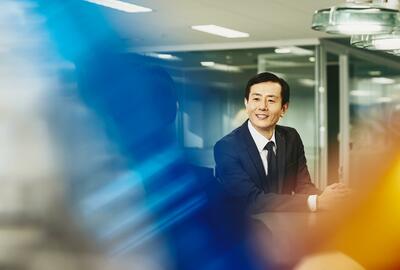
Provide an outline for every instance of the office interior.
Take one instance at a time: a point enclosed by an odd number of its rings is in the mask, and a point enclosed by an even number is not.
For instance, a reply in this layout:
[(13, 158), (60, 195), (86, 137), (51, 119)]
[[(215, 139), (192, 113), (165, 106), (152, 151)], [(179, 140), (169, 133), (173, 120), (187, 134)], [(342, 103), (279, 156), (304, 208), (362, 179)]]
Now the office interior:
[[(164, 230), (189, 217), (203, 203), (204, 197), (196, 197), (188, 204), (178, 205), (175, 216), (159, 220), (144, 206), (150, 199), (150, 205), (165, 204), (178, 193), (190, 188), (190, 180), (159, 197), (137, 189), (137, 181), (148, 175), (154, 175), (178, 156), (208, 175), (212, 175), (215, 167), (213, 148), (217, 141), (243, 123), (248, 118), (244, 109), (244, 88), (249, 78), (260, 72), (269, 71), (285, 79), (291, 87), (290, 109), (278, 124), (294, 127), (302, 137), (309, 170), (314, 183), (320, 190), (333, 183), (344, 183), (355, 191), (370, 192), (356, 202), (349, 203), (344, 222), (324, 217), (320, 231), (313, 225), (316, 217), (272, 213), (256, 217), (268, 225), (268, 220), (277, 220), (270, 226), (278, 231), (288, 223), (302, 224), (306, 227), (292, 225), (286, 230), (314, 230), (320, 233), (316, 236), (306, 233), (292, 244), (303, 251), (286, 260), (286, 256), (273, 257), (267, 247), (265, 269), (323, 269), (357, 269), (398, 269), (400, 262), (395, 255), (399, 233), (398, 194), (399, 166), (397, 157), (400, 132), (400, 55), (352, 46), (350, 36), (320, 32), (310, 29), (314, 11), (354, 1), (327, 0), (323, 1), (226, 1), (125, 1), (109, 0), (105, 7), (100, 0), (43, 1), (26, 0), (20, 1), (4, 0), (0, 5), (0, 56), (1, 96), (0, 101), (1, 159), (2, 202), (0, 206), (0, 236), (4, 243), (0, 250), (0, 268), (9, 269), (145, 269), (228, 269), (224, 260), (235, 261), (237, 253), (218, 253), (219, 260), (199, 256), (198, 262), (188, 255), (187, 261), (176, 263)], [(99, 102), (114, 95), (95, 92), (107, 78), (125, 72), (119, 62), (102, 61), (111, 55), (132, 59), (132, 64), (160, 68), (171, 77), (177, 100), (177, 112), (172, 124), (175, 142), (173, 150), (152, 156), (141, 148), (130, 161), (124, 161), (127, 150), (119, 146), (121, 138), (108, 134), (109, 117), (96, 111)], [(190, 27), (196, 24), (218, 24), (248, 33), (245, 37), (232, 39), (195, 31)], [(102, 80), (92, 82), (86, 97), (81, 92), (81, 78), (98, 68)], [(129, 13), (112, 6), (120, 2), (145, 6), (151, 9), (140, 13)], [(141, 104), (138, 100), (137, 108), (149, 108), (148, 115), (157, 110), (160, 102)], [(306, 236), (324, 239), (316, 248), (306, 247)], [(137, 236), (135, 217), (148, 226), (141, 235)], [(136, 252), (138, 245), (150, 241), (149, 250)], [(241, 261), (235, 269), (251, 269), (252, 264)], [(326, 229), (328, 220), (339, 229), (330, 231)], [(282, 244), (282, 251), (292, 254), (287, 244)], [(358, 1), (370, 6), (380, 1)], [(130, 196), (141, 202), (133, 207)], [(187, 242), (202, 241), (192, 235)], [(140, 170), (127, 164), (140, 163)], [(129, 133), (141, 132), (130, 126)], [(334, 231), (330, 238), (320, 235)], [(212, 238), (202, 230), (204, 239)], [(187, 229), (186, 234), (201, 232)], [(163, 96), (153, 98), (163, 102)], [(332, 247), (342, 247), (341, 253)], [(386, 255), (378, 255), (381, 248)], [(369, 225), (360, 230), (364, 222)]]
[[(373, 141), (383, 135), (382, 143), (390, 149), (394, 143), (387, 134), (392, 134), (398, 112), (396, 101), (396, 57), (390, 55), (351, 48), (346, 38), (322, 39), (315, 45), (292, 46), (294, 53), (283, 54), (274, 52), (277, 47), (258, 49), (244, 49), (209, 51), (181, 52), (171, 53), (184, 60), (175, 65), (190, 65), (190, 61), (198, 62), (203, 59), (237, 67), (238, 69), (223, 71), (206, 68), (184, 68), (180, 69), (170, 68), (180, 92), (180, 107), (177, 125), (181, 143), (191, 160), (201, 166), (213, 168), (214, 164), (212, 153), (212, 148), (216, 141), (237, 127), (247, 119), (243, 104), (243, 91), (246, 81), (252, 74), (265, 71), (270, 71), (280, 75), (287, 80), (293, 89), (288, 114), (279, 122), (283, 125), (295, 127), (303, 139), (309, 168), (314, 179), (320, 179), (318, 185), (323, 186), (338, 180), (351, 182), (349, 176), (352, 171), (363, 170), (357, 162), (363, 155), (367, 155)], [(366, 134), (358, 125), (375, 127)], [(347, 162), (340, 162), (339, 152), (348, 157)], [(340, 145), (345, 139), (349, 147), (341, 150)], [(346, 90), (341, 88), (339, 80), (345, 83)], [(348, 73), (340, 74), (339, 69), (346, 69)], [(343, 91), (347, 91), (346, 99), (341, 98)], [(340, 62), (339, 57), (345, 58), (347, 62)]]

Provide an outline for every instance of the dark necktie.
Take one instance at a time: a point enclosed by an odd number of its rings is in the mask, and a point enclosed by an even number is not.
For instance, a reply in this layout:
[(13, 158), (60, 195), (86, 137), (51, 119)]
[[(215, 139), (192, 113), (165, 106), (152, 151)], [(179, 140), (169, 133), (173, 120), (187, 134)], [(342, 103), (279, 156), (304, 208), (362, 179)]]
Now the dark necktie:
[(268, 150), (267, 157), (268, 170), (267, 179), (268, 183), (271, 188), (270, 192), (278, 193), (278, 175), (277, 160), (275, 152), (273, 150), (274, 144), (275, 146), (274, 142), (270, 141), (271, 142), (268, 142), (264, 149)]

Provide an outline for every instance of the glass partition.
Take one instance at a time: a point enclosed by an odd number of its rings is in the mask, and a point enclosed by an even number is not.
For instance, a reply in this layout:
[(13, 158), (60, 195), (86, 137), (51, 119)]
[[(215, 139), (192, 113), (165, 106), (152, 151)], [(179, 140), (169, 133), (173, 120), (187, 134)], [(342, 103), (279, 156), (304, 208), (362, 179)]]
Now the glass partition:
[(350, 57), (349, 103), (350, 111), (350, 179), (352, 179), (353, 185), (359, 185), (362, 180), (357, 178), (366, 168), (370, 168), (371, 174), (380, 169), (381, 161), (385, 159), (395, 146), (400, 134), (400, 69), (364, 59), (356, 57)]
[[(331, 98), (328, 102), (328, 107), (337, 108), (338, 114), (334, 111), (328, 109), (328, 126), (331, 142), (338, 138), (339, 147), (330, 148), (329, 153), (331, 160), (336, 160), (336, 148), (339, 152), (339, 164), (337, 168), (340, 181), (347, 183), (356, 188), (363, 186), (367, 178), (373, 181), (379, 181), (379, 176), (386, 171), (391, 154), (395, 154), (400, 136), (400, 68), (399, 57), (384, 53), (355, 48), (349, 45), (347, 39), (337, 39), (333, 40), (324, 40), (320, 43), (332, 58), (338, 59), (337, 70), (327, 63), (328, 76), (327, 80), (339, 85), (337, 86), (328, 86), (328, 94)], [(335, 115), (339, 115), (339, 128), (336, 132), (337, 122)], [(339, 106), (335, 105), (338, 101)]]
[(317, 160), (315, 92), (315, 46), (309, 46), (297, 47), (293, 46), (282, 50), (272, 48), (185, 52), (168, 52), (174, 60), (163, 60), (162, 63), (173, 77), (177, 87), (180, 101), (178, 121), (177, 125), (181, 143), (190, 160), (197, 165), (209, 167), (214, 167), (212, 148), (218, 140), (243, 123), (247, 118), (244, 108), (244, 91), (247, 81), (256, 74), (263, 71), (270, 71), (286, 79), (291, 87), (291, 95), (289, 111), (279, 123), (296, 128), (302, 137), (311, 175), (314, 176), (315, 166)]

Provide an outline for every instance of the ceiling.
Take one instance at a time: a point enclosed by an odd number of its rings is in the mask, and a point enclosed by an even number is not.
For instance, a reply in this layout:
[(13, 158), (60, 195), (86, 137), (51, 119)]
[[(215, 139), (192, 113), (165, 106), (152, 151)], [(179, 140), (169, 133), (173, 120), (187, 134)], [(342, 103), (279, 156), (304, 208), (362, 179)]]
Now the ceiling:
[[(83, 2), (85, 9), (93, 9), (100, 10), (111, 24), (118, 30), (120, 35), (132, 46), (149, 48), (153, 49), (157, 47), (161, 50), (185, 48), (196, 46), (227, 46), (234, 43), (234, 47), (238, 44), (265, 43), (289, 43), (294, 40), (302, 40), (303, 44), (310, 43), (320, 37), (325, 37), (329, 35), (314, 31), (310, 29), (312, 15), (315, 10), (345, 2), (341, 0), (299, 0), (295, 1), (287, 0), (253, 0), (247, 1), (227, 0), (125, 0), (125, 1), (151, 8), (154, 12), (146, 13), (127, 13), (95, 5), (91, 3)], [(191, 30), (191, 25), (214, 24), (249, 33), (250, 38), (229, 39)]]

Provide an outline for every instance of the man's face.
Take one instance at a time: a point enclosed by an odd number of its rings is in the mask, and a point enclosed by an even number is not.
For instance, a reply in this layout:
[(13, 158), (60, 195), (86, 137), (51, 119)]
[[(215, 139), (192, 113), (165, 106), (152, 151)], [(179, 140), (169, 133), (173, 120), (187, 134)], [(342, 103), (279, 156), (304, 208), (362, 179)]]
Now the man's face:
[(273, 130), (279, 119), (286, 111), (288, 107), (288, 104), (282, 105), (281, 87), (279, 83), (273, 82), (263, 82), (251, 86), (249, 95), (249, 99), (244, 101), (246, 109), (249, 119), (255, 128), (261, 133), (269, 132)]

